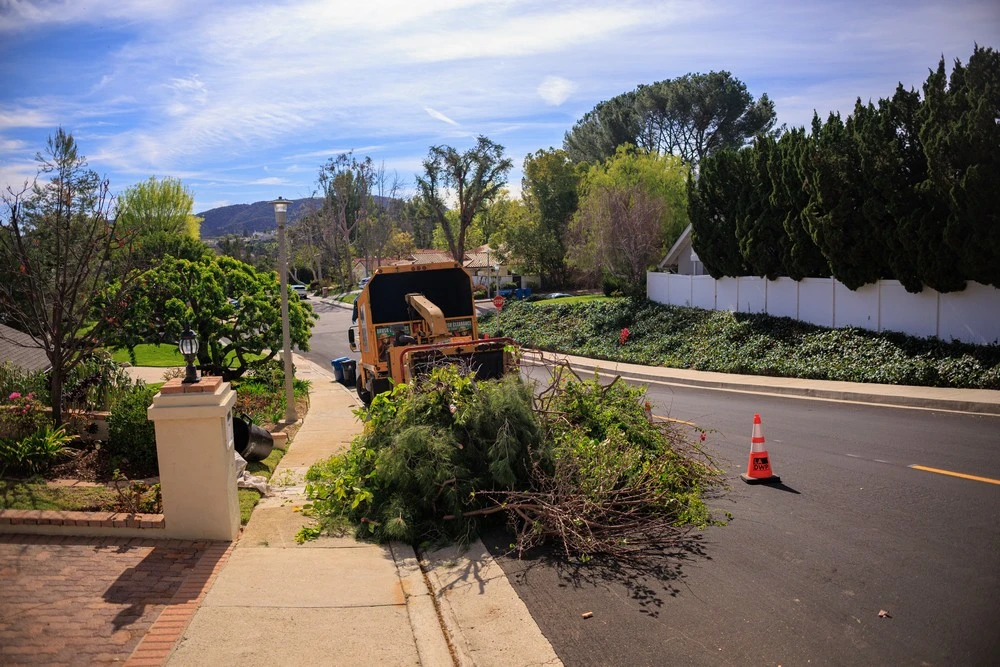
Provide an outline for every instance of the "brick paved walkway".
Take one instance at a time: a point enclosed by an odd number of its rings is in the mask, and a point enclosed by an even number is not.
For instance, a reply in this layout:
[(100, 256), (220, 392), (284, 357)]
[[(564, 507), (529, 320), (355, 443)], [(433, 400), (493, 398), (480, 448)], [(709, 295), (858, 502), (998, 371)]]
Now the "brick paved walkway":
[(203, 563), (196, 569), (201, 557), (219, 560), (220, 543), (135, 539), (20, 535), (0, 534), (0, 665), (17, 664), (76, 665), (125, 662), (167, 605), (183, 607), (197, 599), (206, 577), (200, 573), (211, 563)]

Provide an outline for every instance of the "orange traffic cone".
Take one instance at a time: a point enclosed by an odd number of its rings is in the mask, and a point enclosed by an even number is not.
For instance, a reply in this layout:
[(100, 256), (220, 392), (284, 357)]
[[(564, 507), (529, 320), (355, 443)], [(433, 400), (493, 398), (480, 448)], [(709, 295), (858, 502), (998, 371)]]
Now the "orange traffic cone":
[(780, 483), (780, 478), (772, 473), (769, 455), (765, 446), (765, 440), (762, 433), (760, 415), (755, 413), (751, 441), (751, 449), (748, 462), (747, 472), (740, 475), (744, 482), (751, 484), (768, 483)]

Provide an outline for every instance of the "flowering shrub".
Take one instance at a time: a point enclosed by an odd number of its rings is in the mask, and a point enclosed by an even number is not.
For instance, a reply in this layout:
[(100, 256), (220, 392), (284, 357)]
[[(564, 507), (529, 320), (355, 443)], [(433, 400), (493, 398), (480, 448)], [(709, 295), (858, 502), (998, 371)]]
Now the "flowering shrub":
[(32, 392), (23, 395), (16, 391), (8, 395), (4, 405), (0, 407), (0, 436), (16, 440), (20, 440), (41, 430), (48, 424), (49, 418), (48, 414)]
[(628, 328), (623, 328), (619, 335), (619, 345), (624, 345), (628, 339), (630, 332)]

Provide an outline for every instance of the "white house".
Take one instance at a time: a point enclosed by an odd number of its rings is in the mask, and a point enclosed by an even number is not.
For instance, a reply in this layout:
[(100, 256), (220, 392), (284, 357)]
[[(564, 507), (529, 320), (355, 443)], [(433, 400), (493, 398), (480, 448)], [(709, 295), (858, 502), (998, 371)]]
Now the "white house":
[(704, 266), (693, 248), (691, 235), (692, 227), (688, 225), (664, 258), (658, 265), (658, 270), (683, 275), (705, 275)]

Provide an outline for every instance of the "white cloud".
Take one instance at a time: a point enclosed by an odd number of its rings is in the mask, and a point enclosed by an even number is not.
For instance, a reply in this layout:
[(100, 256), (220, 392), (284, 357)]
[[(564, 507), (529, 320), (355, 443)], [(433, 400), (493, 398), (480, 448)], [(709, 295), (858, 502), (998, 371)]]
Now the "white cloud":
[(440, 112), (428, 106), (424, 106), (423, 108), (425, 112), (433, 118), (454, 126), (458, 126), (459, 123)]
[(13, 139), (8, 139), (0, 136), (0, 152), (23, 152), (26, 148), (26, 144), (24, 141)]
[(27, 128), (54, 127), (57, 123), (51, 114), (38, 109), (19, 106), (17, 107), (0, 107), (0, 130), (11, 128)]
[(135, 21), (150, 21), (161, 20), (179, 12), (187, 5), (194, 5), (198, 3), (175, 0), (171, 2), (161, 0), (91, 0), (84, 2), (77, 0), (4, 0), (0, 5), (0, 32), (30, 29), (52, 24), (98, 23), (108, 19), (117, 19)]
[[(261, 164), (294, 179), (311, 180), (324, 160), (349, 150), (383, 159), (409, 180), (430, 145), (446, 143), (462, 149), (481, 133), (500, 141), (517, 164), (526, 152), (560, 143), (564, 131), (596, 102), (646, 83), (691, 72), (726, 69), (747, 83), (755, 97), (766, 91), (776, 101), (780, 122), (807, 123), (812, 109), (848, 111), (856, 95), (890, 95), (897, 79), (917, 86), (939, 56), (968, 58), (973, 40), (996, 47), (1000, 13), (986, 0), (954, 0), (949, 5), (923, 0), (887, 0), (844, 10), (843, 3), (809, 4), (778, 0), (764, 8), (737, 0), (555, 0), (547, 4), (521, 0), (383, 0), (363, 4), (346, 0), (285, 0), (281, 3), (236, 3), (226, 0), (0, 0), (0, 37), (45, 37), (45, 31), (71, 24), (89, 37), (74, 46), (65, 41), (62, 61), (51, 52), (18, 51), (16, 65), (38, 80), (33, 93), (22, 93), (16, 85), (0, 91), (0, 134), (22, 146), (0, 144), (0, 163), (9, 164), (17, 150), (38, 150), (36, 128), (72, 130), (95, 168), (139, 178), (152, 174), (188, 175), (199, 180), (199, 198), (240, 202), (239, 193), (276, 186), (307, 187), (304, 183), (262, 182)], [(92, 48), (103, 25), (114, 25), (105, 48)], [(234, 165), (254, 165), (234, 176)]]
[(562, 77), (554, 76), (547, 76), (542, 80), (537, 89), (538, 94), (548, 105), (555, 106), (561, 105), (575, 89), (575, 85), (570, 81)]
[(0, 164), (0, 184), (3, 184), (4, 193), (8, 187), (16, 193), (20, 192), (25, 183), (30, 185), (36, 177), (37, 171), (37, 163), (26, 161), (18, 161), (5, 164)]

